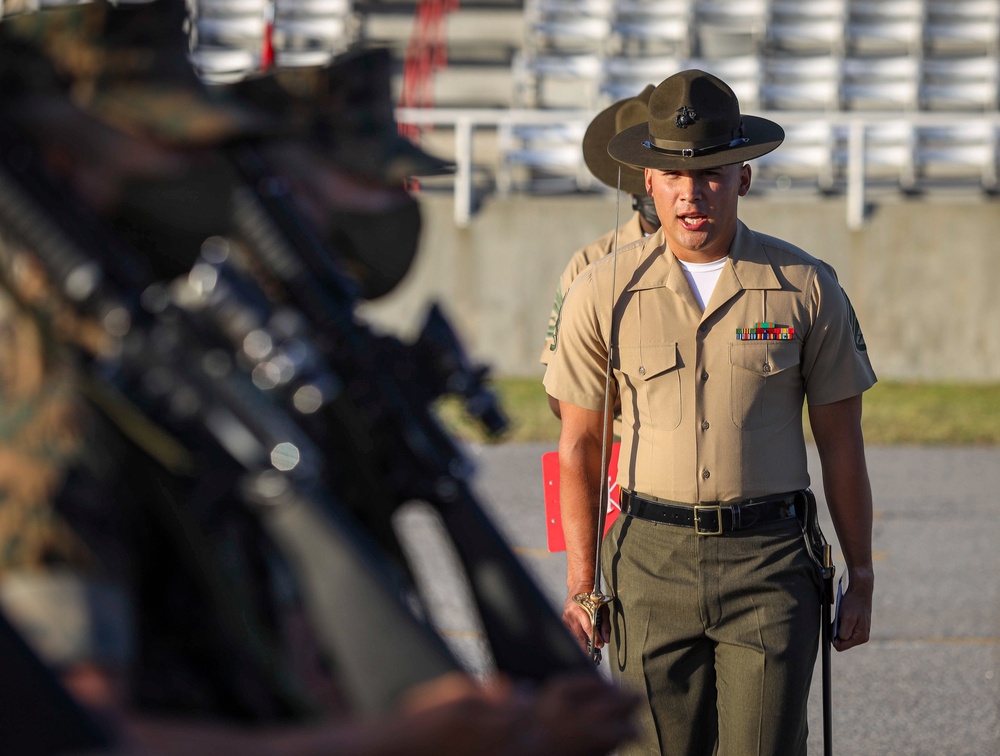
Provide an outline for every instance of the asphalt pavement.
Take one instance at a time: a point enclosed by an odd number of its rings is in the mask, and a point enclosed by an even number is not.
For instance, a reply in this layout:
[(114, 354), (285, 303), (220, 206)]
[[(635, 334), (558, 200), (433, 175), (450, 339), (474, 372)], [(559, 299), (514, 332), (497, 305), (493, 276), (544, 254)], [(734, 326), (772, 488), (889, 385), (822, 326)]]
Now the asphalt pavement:
[[(868, 645), (833, 655), (834, 752), (841, 756), (998, 756), (1000, 744), (1000, 448), (869, 447), (868, 462), (875, 502), (873, 543), (876, 578), (872, 637)], [(481, 505), (491, 516), (556, 609), (565, 599), (565, 554), (546, 549), (541, 458), (554, 444), (504, 444), (468, 446), (468, 456), (476, 467), (475, 486)], [(491, 660), (458, 566), (433, 516), (416, 507), (401, 516), (400, 523), (411, 544), (433, 618), (457, 655), (474, 671), (488, 671)], [(820, 675), (818, 666), (810, 699), (810, 753), (823, 753)], [(842, 572), (843, 562), (825, 506), (821, 506), (823, 530), (834, 545), (834, 558)], [(809, 451), (814, 490), (824, 505), (815, 448)]]

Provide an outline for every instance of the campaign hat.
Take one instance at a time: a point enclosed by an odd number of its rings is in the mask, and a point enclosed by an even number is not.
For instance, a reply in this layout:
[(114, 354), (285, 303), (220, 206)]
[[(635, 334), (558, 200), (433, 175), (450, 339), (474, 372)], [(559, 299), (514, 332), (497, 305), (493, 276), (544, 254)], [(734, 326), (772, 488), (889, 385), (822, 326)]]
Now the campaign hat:
[(741, 113), (738, 98), (726, 83), (712, 74), (692, 68), (670, 76), (656, 87), (648, 100), (648, 121), (626, 129), (612, 138), (608, 147), (609, 154), (616, 160), (636, 167), (663, 170), (700, 170), (741, 162), (762, 156), (778, 147), (784, 139), (784, 132), (781, 126), (771, 120)]
[[(644, 171), (628, 165), (624, 165), (610, 156), (607, 149), (611, 138), (626, 128), (639, 124), (645, 124), (648, 118), (648, 101), (654, 89), (653, 84), (648, 86), (636, 96), (621, 99), (597, 114), (587, 127), (582, 143), (584, 161), (591, 173), (604, 184), (631, 194), (645, 195)], [(619, 184), (619, 168), (622, 172)]]

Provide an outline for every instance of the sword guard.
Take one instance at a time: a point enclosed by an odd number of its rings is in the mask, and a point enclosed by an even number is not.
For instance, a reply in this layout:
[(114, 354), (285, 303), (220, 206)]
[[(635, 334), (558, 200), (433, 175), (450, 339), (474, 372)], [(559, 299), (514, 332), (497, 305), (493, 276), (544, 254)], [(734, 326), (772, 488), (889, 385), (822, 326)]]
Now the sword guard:
[(595, 665), (600, 664), (602, 656), (600, 649), (596, 647), (597, 625), (601, 607), (613, 601), (612, 597), (599, 592), (595, 588), (593, 592), (575, 594), (572, 600), (586, 611), (591, 622), (591, 633), (588, 642), (588, 651)]

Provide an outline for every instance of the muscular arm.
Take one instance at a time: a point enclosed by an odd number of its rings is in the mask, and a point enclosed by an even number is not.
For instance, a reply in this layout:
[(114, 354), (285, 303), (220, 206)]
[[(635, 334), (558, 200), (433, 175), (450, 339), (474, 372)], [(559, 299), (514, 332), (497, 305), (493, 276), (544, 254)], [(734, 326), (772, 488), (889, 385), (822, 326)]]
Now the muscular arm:
[[(573, 602), (573, 596), (578, 593), (590, 593), (594, 588), (598, 509), (601, 486), (606, 485), (601, 467), (603, 429), (602, 424), (603, 412), (585, 409), (560, 401), (562, 425), (559, 443), (560, 477), (560, 507), (567, 554), (567, 583), (568, 595), (563, 614), (563, 621), (585, 649), (590, 636), (590, 621), (585, 611)], [(610, 624), (605, 618), (596, 644), (600, 648), (610, 636)]]
[(872, 498), (864, 451), (864, 443), (861, 429), (862, 397), (858, 395), (835, 403), (809, 407), (809, 418), (821, 460), (824, 489), (830, 512), (846, 562), (850, 584), (842, 602), (838, 638), (834, 639), (834, 647), (840, 652), (867, 642), (870, 634), (872, 598), (874, 579), (872, 563)]

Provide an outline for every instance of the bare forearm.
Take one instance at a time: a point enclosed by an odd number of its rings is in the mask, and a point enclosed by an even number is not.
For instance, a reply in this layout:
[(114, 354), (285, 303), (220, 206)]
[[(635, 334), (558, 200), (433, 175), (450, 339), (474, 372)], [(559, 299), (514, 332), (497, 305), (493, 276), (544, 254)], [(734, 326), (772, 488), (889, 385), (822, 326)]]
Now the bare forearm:
[(852, 582), (859, 581), (867, 583), (870, 589), (873, 578), (872, 549), (872, 497), (863, 453), (830, 465), (824, 465), (823, 478), (825, 492), (831, 516)]
[(840, 608), (838, 633), (832, 644), (840, 652), (866, 643), (870, 637), (874, 579), (872, 564), (872, 497), (865, 459), (861, 424), (861, 396), (833, 404), (810, 408), (809, 414), (822, 464), (824, 485), (828, 505), (847, 565), (849, 583)]
[(559, 447), (560, 469), (560, 504), (567, 555), (567, 582), (568, 594), (563, 613), (563, 621), (584, 649), (592, 640), (599, 649), (610, 635), (610, 627), (605, 610), (598, 629), (592, 623), (593, 617), (574, 601), (576, 594), (593, 592), (596, 586), (595, 578), (599, 512), (606, 474), (602, 469), (602, 445), (605, 425), (610, 421), (602, 412), (584, 409), (562, 402), (561, 406), (562, 424)]
[(601, 453), (600, 446), (576, 440), (564, 443), (561, 439), (559, 452), (560, 462), (560, 505), (567, 556), (567, 587), (570, 594), (593, 588), (597, 537), (598, 506), (602, 482), (600, 473)]
[[(860, 423), (861, 410), (860, 396), (841, 407), (836, 406), (811, 408), (810, 412), (822, 465), (824, 489), (831, 517), (852, 579), (870, 581), (872, 572), (872, 497), (864, 450), (864, 444)], [(834, 423), (829, 420), (835, 413), (841, 415)]]

